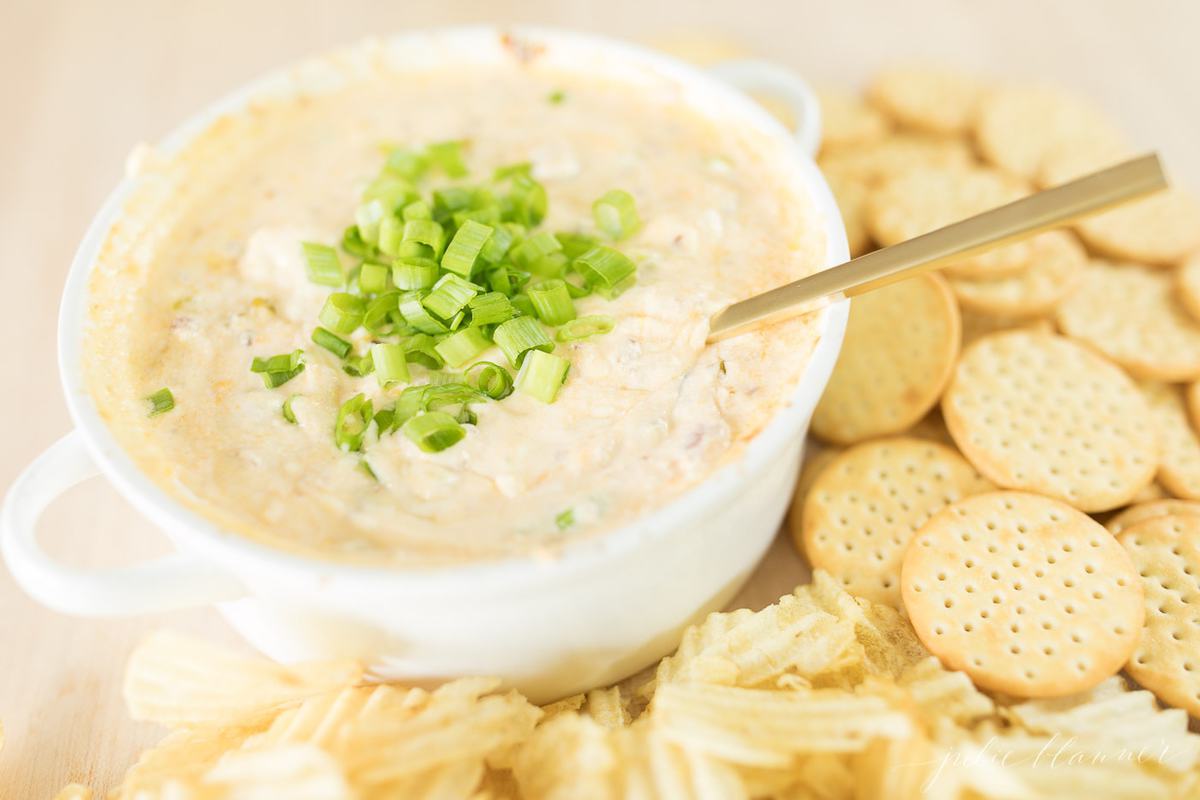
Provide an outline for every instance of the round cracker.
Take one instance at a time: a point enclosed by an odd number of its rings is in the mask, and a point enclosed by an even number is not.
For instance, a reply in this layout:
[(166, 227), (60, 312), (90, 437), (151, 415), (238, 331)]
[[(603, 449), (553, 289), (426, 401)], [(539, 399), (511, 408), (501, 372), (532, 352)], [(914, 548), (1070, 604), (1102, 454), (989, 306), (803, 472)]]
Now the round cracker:
[(873, 185), (913, 170), (952, 168), (966, 168), (974, 164), (974, 156), (970, 147), (961, 139), (911, 134), (898, 134), (864, 147), (849, 147), (822, 154), (818, 162), (823, 170), (837, 171), (847, 176)]
[(1145, 615), (1140, 639), (1126, 667), (1131, 677), (1167, 704), (1185, 709), (1193, 716), (1200, 716), (1200, 515), (1169, 515), (1148, 519), (1129, 527), (1117, 539), (1126, 549), (1140, 575), (1144, 596)]
[(1136, 386), (1121, 370), (1083, 347), (1058, 335), (1016, 330), (982, 338), (964, 352), (942, 402), (943, 415), (956, 444), (973, 465), (1001, 487), (1034, 491), (1063, 500), (1084, 511), (1103, 511), (1124, 505), (1153, 478), (1158, 461), (1155, 431), (1147, 418), (1150, 412)]
[(1087, 262), (1086, 252), (1073, 236), (1063, 231), (1052, 231), (1036, 237), (1030, 241), (1030, 263), (1026, 269), (1013, 275), (993, 278), (973, 279), (950, 276), (949, 282), (963, 309), (986, 315), (1005, 317), (1033, 316), (1049, 313), (1075, 288), (1081, 278)]
[(868, 95), (874, 103), (902, 125), (929, 133), (956, 135), (966, 132), (971, 125), (984, 90), (983, 85), (976, 77), (962, 71), (938, 66), (913, 64), (897, 66), (880, 72), (868, 87)]
[(1136, 525), (1148, 520), (1169, 516), (1200, 515), (1200, 502), (1170, 498), (1166, 498), (1133, 505), (1110, 518), (1105, 524), (1106, 529), (1115, 536)]
[(865, 209), (869, 193), (868, 186), (862, 181), (840, 173), (835, 170), (827, 170), (824, 175), (837, 203), (844, 225), (851, 256), (856, 257), (870, 251), (871, 243), (865, 220)]
[(995, 488), (953, 449), (927, 441), (904, 437), (864, 443), (847, 450), (830, 463), (812, 485), (799, 520), (792, 518), (792, 536), (803, 544), (803, 551), (813, 569), (823, 569), (838, 579), (849, 593), (900, 608), (899, 572), (904, 553), (913, 535), (934, 513), (963, 498)]
[(833, 149), (842, 147), (867, 145), (884, 139), (892, 129), (892, 123), (883, 113), (869, 105), (857, 94), (835, 88), (826, 87), (816, 90), (822, 116), (822, 148)]
[(1048, 188), (1062, 184), (1129, 159), (1133, 155), (1126, 145), (1098, 138), (1084, 143), (1075, 142), (1065, 146), (1061, 145), (1053, 148), (1046, 153), (1034, 182), (1041, 188)]
[(1120, 145), (1122, 137), (1103, 115), (1091, 105), (1071, 95), (1052, 87), (1007, 87), (990, 92), (981, 102), (975, 125), (976, 140), (981, 153), (987, 161), (1011, 173), (1032, 179), (1038, 174), (1049, 154), (1073, 148), (1101, 149), (1101, 143), (1115, 147)]
[(1018, 329), (1046, 333), (1055, 333), (1055, 328), (1051, 319), (1044, 317), (1021, 318), (984, 315), (962, 308), (962, 343), (963, 349), (983, 337), (1004, 331)]
[[(889, 179), (872, 192), (867, 205), (866, 218), (869, 231), (873, 239), (886, 246), (905, 241), (982, 212), (1011, 202), (1027, 194), (1029, 188), (1023, 183), (992, 169), (981, 167), (962, 168), (958, 167), (911, 171)], [(946, 268), (948, 272), (971, 276), (1011, 274), (1022, 270), (1029, 264), (1031, 252), (1029, 241), (1022, 241), (955, 262)]]
[(813, 415), (812, 428), (815, 435), (835, 443), (850, 444), (869, 438), (901, 432), (914, 424), (935, 405), (949, 376), (959, 352), (960, 324), (958, 308), (944, 280), (934, 274), (923, 274), (854, 298), (841, 353), (824, 394)]
[(1193, 320), (1200, 321), (1200, 252), (1186, 261), (1176, 272), (1176, 295), (1181, 305), (1189, 314)]
[(1200, 246), (1200, 204), (1191, 193), (1180, 189), (1169, 189), (1139, 201), (1096, 215), (1087, 217), (1076, 223), (1076, 229), (1089, 247), (1099, 253), (1116, 259), (1129, 260), (1155, 266), (1173, 266)]
[(1118, 264), (1093, 260), (1086, 269), (1077, 289), (1057, 307), (1056, 317), (1060, 330), (1067, 335), (1086, 343), (1123, 367), (1135, 377), (1150, 380), (1183, 381), (1200, 377), (1200, 324), (1191, 318), (1176, 299), (1170, 274), (1133, 264)]
[(1098, 523), (1073, 508), (1049, 498), (1017, 492), (994, 492), (967, 498), (939, 512), (918, 531), (903, 560), (901, 581), (903, 601), (918, 637), (948, 668), (965, 671), (978, 686), (1023, 697), (1058, 696), (1086, 690), (1117, 672), (1135, 648), (1143, 620), (1142, 589), (1129, 555)]
[(1200, 439), (1189, 421), (1180, 387), (1148, 382), (1139, 386), (1147, 403), (1161, 449), (1158, 476), (1159, 482), (1176, 497), (1193, 500), (1200, 500)]

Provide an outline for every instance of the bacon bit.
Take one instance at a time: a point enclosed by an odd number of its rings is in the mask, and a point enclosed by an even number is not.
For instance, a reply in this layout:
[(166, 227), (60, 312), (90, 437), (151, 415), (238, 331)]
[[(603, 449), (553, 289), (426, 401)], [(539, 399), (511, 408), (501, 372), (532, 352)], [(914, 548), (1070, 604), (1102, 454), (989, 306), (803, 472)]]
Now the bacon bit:
[(502, 46), (509, 51), (522, 65), (526, 65), (545, 52), (546, 46), (529, 41), (519, 40), (510, 33), (503, 33), (500, 39)]

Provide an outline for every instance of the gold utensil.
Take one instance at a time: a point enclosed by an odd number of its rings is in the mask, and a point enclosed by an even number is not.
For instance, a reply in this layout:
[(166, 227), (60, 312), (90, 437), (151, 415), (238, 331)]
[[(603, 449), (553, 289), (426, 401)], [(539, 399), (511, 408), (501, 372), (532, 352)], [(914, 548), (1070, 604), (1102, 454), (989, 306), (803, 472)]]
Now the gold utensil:
[(726, 307), (712, 318), (708, 339), (710, 343), (742, 333), (760, 324), (816, 311), (834, 300), (871, 291), (929, 269), (1000, 246), (1140, 198), (1168, 187), (1158, 155), (1149, 154), (1046, 190), (898, 244), (879, 250)]

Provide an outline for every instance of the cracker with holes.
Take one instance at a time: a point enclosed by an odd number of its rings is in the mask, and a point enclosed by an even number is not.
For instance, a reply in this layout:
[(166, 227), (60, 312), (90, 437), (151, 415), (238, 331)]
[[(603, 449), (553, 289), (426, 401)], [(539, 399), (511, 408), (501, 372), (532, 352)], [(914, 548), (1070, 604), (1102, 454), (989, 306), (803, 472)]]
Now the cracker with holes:
[(901, 560), (913, 534), (935, 513), (954, 501), (995, 488), (954, 450), (932, 442), (911, 438), (894, 438), (860, 444), (842, 453), (825, 468), (810, 488), (801, 516), (790, 520), (792, 536), (814, 569), (822, 569), (833, 575), (852, 594), (900, 608), (899, 575)]
[(1126, 667), (1131, 677), (1166, 703), (1187, 710), (1192, 716), (1200, 716), (1200, 516), (1188, 514), (1155, 517), (1130, 526), (1119, 535), (1118, 540), (1128, 552), (1140, 576), (1144, 595), (1145, 618), (1139, 642)]
[(1116, 362), (1137, 378), (1178, 382), (1200, 377), (1200, 325), (1184, 309), (1176, 297), (1173, 277), (1168, 273), (1133, 264), (1118, 264), (1096, 260), (1090, 263), (1078, 288), (1057, 307), (1056, 316), (1059, 327), (1066, 335), (1084, 342)]
[[(871, 237), (885, 247), (896, 244), (1018, 199), (1029, 192), (1026, 184), (998, 171), (983, 167), (931, 169), (907, 172), (884, 183), (872, 193), (868, 203), (866, 219)], [(963, 259), (946, 267), (947, 271), (958, 276), (981, 277), (1013, 274), (1027, 268), (1032, 252), (1028, 240), (1020, 242)]]
[(960, 70), (925, 64), (898, 65), (880, 72), (868, 86), (868, 95), (873, 102), (906, 127), (935, 134), (954, 135), (965, 133), (971, 125), (984, 88), (976, 77)]
[(1115, 536), (1135, 525), (1148, 520), (1168, 516), (1193, 515), (1200, 515), (1200, 502), (1170, 498), (1165, 498), (1136, 504), (1122, 511), (1106, 521), (1104, 526)]
[(869, 187), (863, 181), (835, 170), (826, 170), (825, 177), (834, 197), (842, 217), (851, 256), (856, 257), (869, 251), (871, 245), (864, 218), (865, 207), (869, 194)]
[(1194, 320), (1200, 321), (1200, 253), (1197, 253), (1185, 262), (1176, 272), (1176, 292), (1179, 302)]
[(983, 337), (965, 351), (942, 401), (943, 418), (960, 450), (981, 473), (1003, 488), (1033, 491), (1063, 500), (1082, 511), (1103, 511), (1126, 504), (1153, 479), (1158, 463), (1157, 433), (1148, 418), (1150, 412), (1139, 390), (1120, 369), (1080, 345), (1053, 334), (1016, 330)]
[(1103, 527), (1086, 515), (1061, 502), (1042, 496), (1016, 492), (993, 492), (970, 497), (939, 512), (918, 531), (903, 560), (901, 582), (903, 601), (918, 637), (948, 668), (965, 671), (978, 686), (1022, 697), (1059, 696), (1087, 690), (1117, 672), (1133, 652), (1143, 623), (1142, 588), (1128, 554)]
[(903, 431), (917, 422), (935, 405), (947, 381), (959, 352), (960, 324), (958, 306), (943, 278), (925, 273), (853, 299), (843, 346), (826, 390), (814, 412), (812, 427), (814, 434), (827, 441), (846, 444)]
[(1090, 248), (1109, 257), (1161, 266), (1173, 266), (1200, 246), (1200, 202), (1190, 193), (1180, 189), (1168, 189), (1145, 199), (1085, 218), (1076, 224), (1076, 229)]
[(882, 140), (891, 132), (892, 123), (883, 113), (869, 105), (859, 95), (843, 90), (824, 86), (816, 91), (822, 117), (822, 147), (826, 149), (868, 145)]
[(1143, 383), (1140, 387), (1151, 411), (1151, 418), (1158, 434), (1161, 450), (1158, 481), (1176, 497), (1192, 500), (1200, 500), (1200, 438), (1189, 422), (1181, 390), (1176, 386), (1153, 383)]
[(1082, 277), (1087, 261), (1086, 251), (1071, 234), (1061, 231), (1050, 231), (1030, 240), (1030, 262), (1027, 268), (1013, 275), (990, 278), (972, 278), (950, 277), (949, 282), (963, 309), (981, 315), (1009, 318), (1026, 318), (1050, 313), (1075, 287)]
[(841, 148), (822, 154), (818, 161), (822, 170), (838, 172), (873, 185), (914, 170), (953, 168), (967, 168), (974, 163), (974, 157), (968, 144), (958, 138), (925, 136), (917, 134), (897, 134), (867, 146)]

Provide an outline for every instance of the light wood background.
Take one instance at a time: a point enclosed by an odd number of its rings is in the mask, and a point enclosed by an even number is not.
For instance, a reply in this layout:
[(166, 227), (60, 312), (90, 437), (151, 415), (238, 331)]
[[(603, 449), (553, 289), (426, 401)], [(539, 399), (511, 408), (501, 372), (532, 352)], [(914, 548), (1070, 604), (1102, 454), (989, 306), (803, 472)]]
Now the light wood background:
[[(1001, 4), (962, 0), (712, 2), (680, 0), (399, 2), (268, 0), (113, 0), (107, 3), (0, 0), (0, 276), (4, 289), (0, 297), (0, 487), (6, 487), (32, 458), (70, 427), (58, 384), (54, 352), (57, 305), (67, 266), (86, 224), (120, 174), (124, 157), (136, 142), (156, 139), (198, 108), (261, 72), (304, 55), (369, 35), (431, 25), (476, 22), (539, 22), (653, 41), (701, 33), (741, 43), (756, 54), (789, 65), (819, 83), (857, 83), (881, 63), (912, 56), (941, 59), (1006, 76), (1056, 81), (1080, 89), (1124, 122), (1135, 142), (1162, 150), (1178, 180), (1200, 188), (1200, 47), (1200, 4), (1189, 0), (1010, 0)], [(8, 738), (0, 757), (0, 800), (41, 800), (72, 779), (106, 789), (160, 730), (126, 720), (120, 698), (120, 669), (132, 644), (146, 629), (164, 624), (233, 640), (218, 616), (209, 610), (131, 621), (87, 621), (62, 617), (36, 606), (0, 571), (0, 715)], [(112, 564), (157, 552), (163, 547), (151, 528), (106, 486), (96, 480), (73, 491), (47, 513), (43, 537), (58, 552), (80, 564)], [(789, 589), (800, 568), (786, 543), (779, 542), (745, 602), (760, 604)]]

